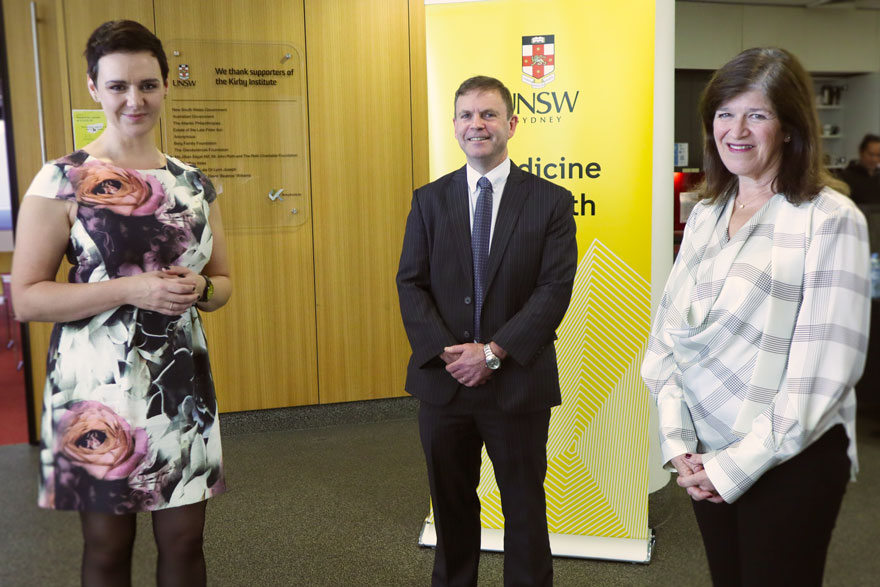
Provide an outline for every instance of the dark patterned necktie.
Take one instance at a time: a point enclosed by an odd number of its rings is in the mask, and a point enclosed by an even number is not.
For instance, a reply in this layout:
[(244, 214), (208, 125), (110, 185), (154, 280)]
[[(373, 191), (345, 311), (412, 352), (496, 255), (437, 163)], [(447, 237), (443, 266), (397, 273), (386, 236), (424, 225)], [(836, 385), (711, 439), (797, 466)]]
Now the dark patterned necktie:
[(485, 177), (481, 177), (476, 184), (480, 189), (474, 213), (472, 236), (472, 246), (474, 273), (474, 340), (481, 342), (480, 322), (485, 290), (485, 283), (488, 260), (492, 213), (492, 183)]

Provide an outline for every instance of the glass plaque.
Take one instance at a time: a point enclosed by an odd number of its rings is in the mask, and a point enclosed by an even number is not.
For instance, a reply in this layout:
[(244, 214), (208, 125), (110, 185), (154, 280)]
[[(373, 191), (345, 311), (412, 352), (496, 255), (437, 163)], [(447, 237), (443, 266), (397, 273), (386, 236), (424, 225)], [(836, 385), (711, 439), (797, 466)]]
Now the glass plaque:
[(164, 127), (165, 145), (169, 154), (200, 168), (222, 192), (225, 228), (231, 231), (295, 228), (309, 221), (310, 209), (306, 132), (306, 107), (301, 54), (295, 46), (276, 43), (246, 43), (223, 41), (174, 40), (166, 44), (169, 60), (170, 89), (165, 105)]

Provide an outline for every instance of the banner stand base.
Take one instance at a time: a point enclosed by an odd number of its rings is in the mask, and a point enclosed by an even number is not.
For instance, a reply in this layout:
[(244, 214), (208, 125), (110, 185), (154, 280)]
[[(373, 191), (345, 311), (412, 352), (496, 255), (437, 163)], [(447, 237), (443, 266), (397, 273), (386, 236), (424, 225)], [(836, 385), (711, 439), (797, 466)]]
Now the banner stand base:
[[(650, 562), (655, 542), (654, 530), (649, 529), (650, 535), (648, 539), (630, 539), (560, 534), (549, 534), (552, 556), (629, 562), (646, 564)], [(481, 528), (481, 550), (491, 552), (503, 552), (504, 530)], [(423, 525), (418, 542), (420, 546), (435, 547), (437, 542), (435, 524), (426, 521)]]

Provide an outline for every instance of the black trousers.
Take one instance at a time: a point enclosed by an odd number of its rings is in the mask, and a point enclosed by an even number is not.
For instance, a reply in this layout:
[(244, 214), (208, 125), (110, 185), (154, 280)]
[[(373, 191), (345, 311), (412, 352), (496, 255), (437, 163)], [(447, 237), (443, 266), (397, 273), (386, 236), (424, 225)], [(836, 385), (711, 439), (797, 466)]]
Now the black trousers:
[(485, 443), (500, 491), (505, 522), (504, 539), (504, 586), (552, 586), (552, 563), (547, 526), (544, 484), (547, 467), (546, 448), (551, 410), (513, 414), (502, 412), (495, 401), (492, 390), (488, 388), (462, 388), (449, 404), (440, 407), (421, 401), (419, 412), (420, 436), (426, 459), (437, 537), (432, 583), (433, 587), (475, 587), (477, 582), (481, 535), (480, 504), (476, 491), (479, 481), (482, 445)]
[(800, 587), (821, 586), (828, 547), (849, 477), (851, 464), (847, 455), (848, 439), (843, 426), (838, 424), (798, 455), (765, 473), (751, 488), (732, 504), (716, 504), (706, 501), (692, 502), (708, 559), (714, 587), (738, 586), (793, 585)]

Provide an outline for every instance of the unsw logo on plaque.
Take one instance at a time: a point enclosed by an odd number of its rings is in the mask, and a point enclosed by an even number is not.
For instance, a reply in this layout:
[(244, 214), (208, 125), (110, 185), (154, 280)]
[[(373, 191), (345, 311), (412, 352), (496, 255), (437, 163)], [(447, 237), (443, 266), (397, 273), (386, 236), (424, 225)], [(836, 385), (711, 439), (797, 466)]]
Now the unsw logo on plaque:
[(523, 73), (522, 80), (535, 89), (544, 87), (555, 79), (555, 52), (554, 35), (545, 35), (541, 36), (522, 36), (522, 69)]
[(174, 87), (193, 87), (197, 84), (195, 80), (191, 79), (189, 65), (187, 64), (178, 64), (178, 79), (171, 80)]

